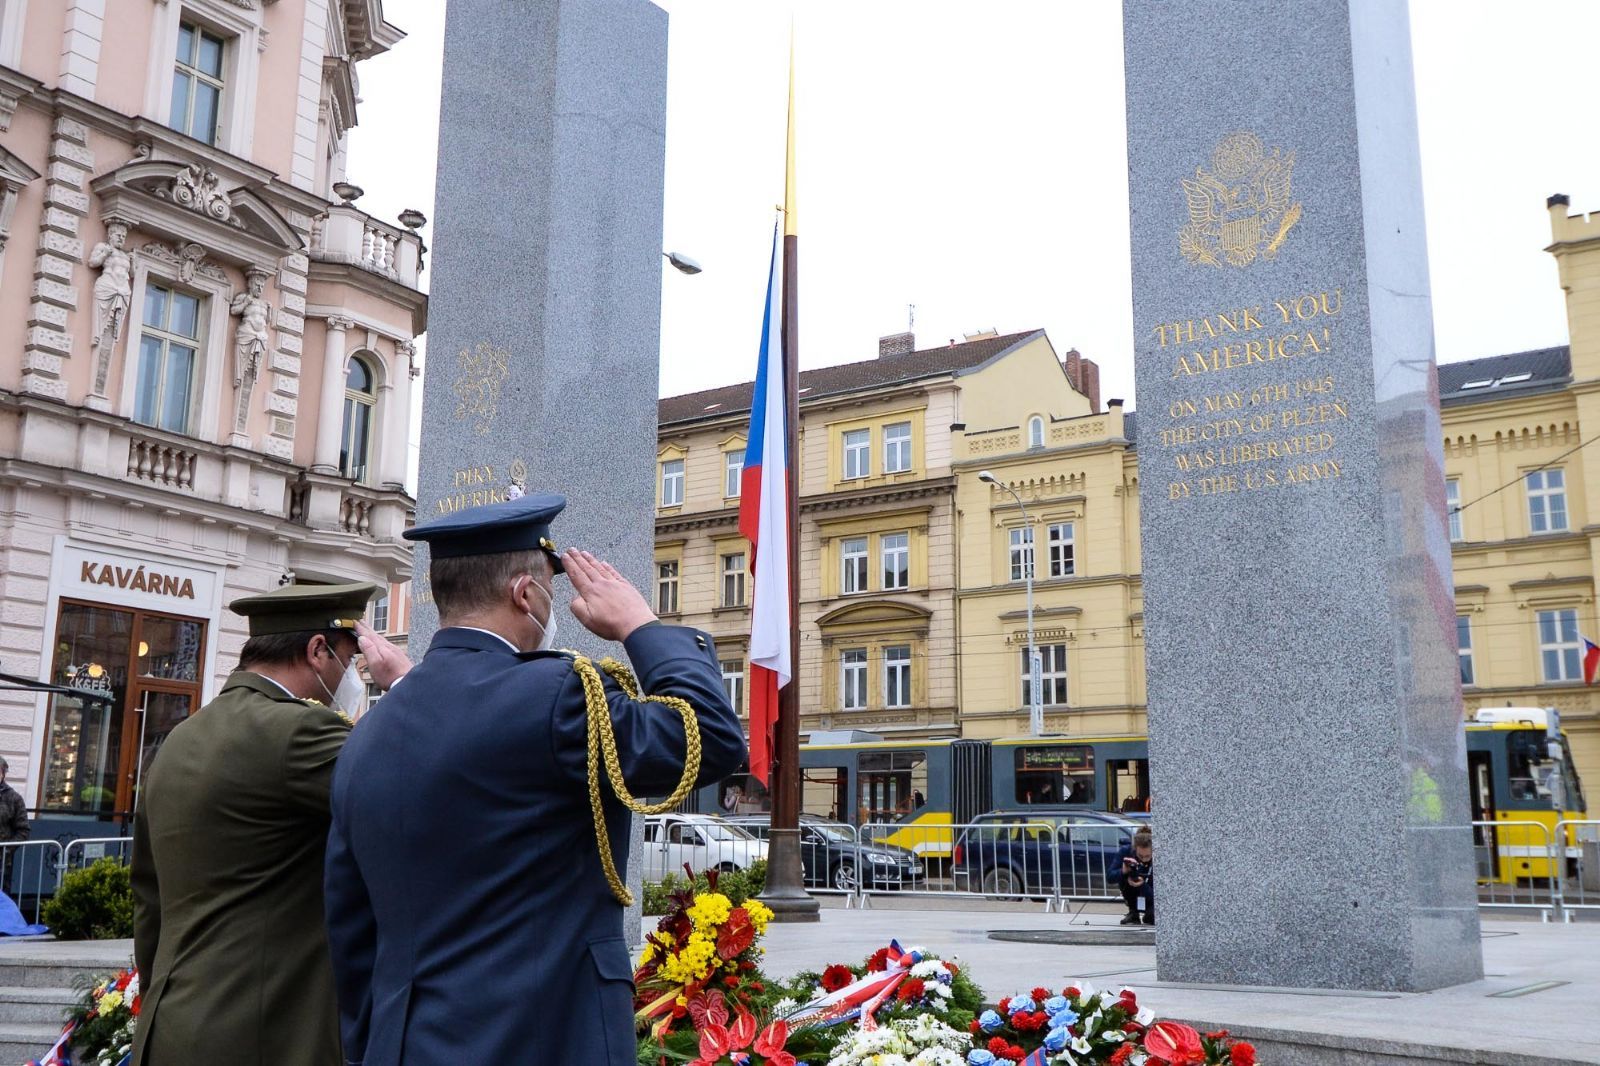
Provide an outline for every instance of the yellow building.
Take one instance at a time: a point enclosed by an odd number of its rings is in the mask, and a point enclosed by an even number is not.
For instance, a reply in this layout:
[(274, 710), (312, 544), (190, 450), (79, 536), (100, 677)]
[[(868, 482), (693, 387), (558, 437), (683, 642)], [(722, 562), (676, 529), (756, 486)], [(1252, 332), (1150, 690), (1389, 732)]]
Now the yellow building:
[[(853, 728), (904, 737), (954, 736), (960, 731), (958, 661), (957, 578), (965, 523), (958, 513), (958, 467), (967, 462), (970, 448), (964, 425), (999, 426), (1017, 396), (1053, 430), (1091, 412), (1098, 371), (1074, 352), (1062, 363), (1042, 331), (999, 336), (991, 333), (916, 352), (908, 334), (883, 339), (877, 359), (804, 372), (800, 379), (801, 611), (800, 696), (804, 731)], [(750, 619), (749, 547), (737, 530), (739, 490), (752, 385), (744, 384), (661, 400), (655, 599), (660, 615), (714, 634), (730, 692), (742, 712)]]

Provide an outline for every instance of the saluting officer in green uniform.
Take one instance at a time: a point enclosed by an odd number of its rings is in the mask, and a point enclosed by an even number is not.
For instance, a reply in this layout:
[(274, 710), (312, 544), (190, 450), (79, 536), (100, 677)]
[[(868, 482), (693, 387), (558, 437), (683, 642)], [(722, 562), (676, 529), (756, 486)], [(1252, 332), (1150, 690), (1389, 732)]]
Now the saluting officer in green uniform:
[(135, 954), (144, 992), (132, 1066), (194, 1066), (204, 1063), (256, 1066), (335, 1066), (343, 1061), (324, 919), (323, 876), (334, 764), (350, 732), (351, 696), (363, 690), (354, 662), (359, 653), (357, 624), (376, 585), (291, 586), (234, 601), (229, 608), (250, 621), (239, 665), (215, 700), (171, 731), (145, 779), (136, 820), (132, 876), (135, 904)]

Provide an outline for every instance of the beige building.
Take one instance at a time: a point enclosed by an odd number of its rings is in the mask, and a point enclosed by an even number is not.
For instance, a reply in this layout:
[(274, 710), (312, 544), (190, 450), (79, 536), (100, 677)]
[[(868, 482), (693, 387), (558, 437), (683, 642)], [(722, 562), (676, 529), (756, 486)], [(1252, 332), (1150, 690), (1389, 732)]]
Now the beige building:
[[(800, 696), (804, 731), (853, 728), (904, 737), (952, 736), (961, 730), (960, 652), (966, 648), (958, 599), (968, 525), (960, 513), (958, 475), (973, 448), (967, 426), (1017, 425), (1004, 413), (1025, 399), (1030, 414), (1053, 429), (1092, 412), (1098, 369), (1072, 352), (1063, 364), (1041, 330), (1004, 336), (989, 334), (915, 352), (909, 334), (883, 339), (877, 359), (804, 372), (800, 379), (801, 609)], [(739, 487), (752, 387), (749, 383), (661, 400), (655, 599), (661, 615), (714, 634), (729, 689), (743, 712), (749, 624), (749, 547), (737, 530)]]
[(48, 813), (106, 816), (131, 810), (142, 769), (174, 724), (210, 698), (233, 665), (246, 633), (226, 602), (275, 587), (290, 573), (305, 581), (396, 580), (409, 569), (409, 551), (399, 537), (414, 503), (403, 490), (415, 340), (424, 327), (422, 215), (408, 211), (409, 229), (368, 216), (354, 204), (362, 190), (345, 182), (346, 133), (356, 120), (357, 64), (399, 43), (403, 35), (384, 20), (381, 0), (0, 0), (0, 671), (110, 695), (112, 703), (0, 691), (0, 747), (28, 804)]

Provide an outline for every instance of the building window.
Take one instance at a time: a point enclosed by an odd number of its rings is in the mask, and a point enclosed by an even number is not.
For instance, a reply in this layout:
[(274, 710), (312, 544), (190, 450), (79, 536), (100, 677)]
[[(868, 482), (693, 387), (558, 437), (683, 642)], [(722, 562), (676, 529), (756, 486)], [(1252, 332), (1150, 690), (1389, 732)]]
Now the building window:
[(744, 552), (722, 555), (722, 607), (742, 607), (745, 602), (746, 568)]
[(1033, 574), (1033, 531), (1031, 527), (1010, 530), (1010, 581), (1021, 581)]
[[(1067, 673), (1066, 644), (1037, 645), (1041, 667), (1041, 705), (1046, 706), (1065, 706), (1067, 702)], [(1031, 674), (1028, 647), (1020, 648), (1023, 707), (1032, 707)]]
[(911, 650), (909, 646), (887, 646), (884, 650), (884, 684), (885, 706), (891, 708), (911, 707)]
[(886, 425), (883, 430), (884, 448), (884, 470), (885, 474), (909, 471), (912, 467), (912, 438), (910, 421)]
[(374, 375), (365, 360), (356, 357), (350, 359), (346, 379), (340, 459), (340, 471), (342, 475), (358, 482), (365, 482), (368, 476), (375, 403)]
[(737, 498), (741, 496), (742, 490), (742, 474), (745, 453), (744, 449), (725, 452), (725, 498)]
[(189, 22), (181, 22), (180, 26), (169, 125), (180, 132), (211, 145), (217, 144), (220, 107), (224, 84), (223, 77), (224, 39)]
[(1461, 503), (1460, 483), (1458, 479), (1449, 479), (1446, 483), (1446, 495), (1449, 535), (1451, 542), (1463, 541), (1464, 537), (1460, 511)]
[(1530, 532), (1535, 534), (1564, 531), (1568, 528), (1564, 481), (1564, 472), (1561, 468), (1530, 472), (1525, 477), (1528, 499)]
[(1032, 416), (1028, 424), (1029, 448), (1040, 448), (1044, 446), (1044, 421), (1042, 417)]
[(1475, 675), (1473, 663), (1471, 633), (1469, 616), (1458, 615), (1457, 622), (1458, 651), (1461, 685), (1470, 686), (1475, 683)]
[(1577, 613), (1574, 608), (1538, 612), (1539, 641), (1544, 682), (1578, 681), (1582, 679), (1581, 664), (1582, 644), (1577, 625)]
[(657, 614), (676, 614), (679, 610), (679, 572), (680, 564), (676, 559), (657, 563)]
[(867, 654), (866, 649), (845, 649), (841, 654), (841, 707), (846, 710), (857, 710), (865, 708), (867, 703)]
[(846, 431), (843, 438), (844, 448), (844, 458), (843, 479), (867, 478), (870, 474), (870, 429)]
[(883, 588), (887, 590), (909, 588), (909, 533), (884, 534), (881, 539), (881, 553), (883, 569)]
[(1047, 532), (1047, 545), (1049, 561), (1049, 573), (1051, 577), (1061, 577), (1072, 576), (1075, 572), (1074, 523), (1049, 524)]
[(685, 461), (681, 459), (667, 460), (661, 464), (661, 507), (682, 506), (684, 495)]
[(728, 700), (735, 712), (742, 712), (744, 708), (744, 690), (745, 674), (742, 660), (724, 660), (720, 662), (723, 683)]
[(199, 332), (203, 300), (197, 296), (151, 283), (146, 285), (140, 353), (133, 418), (136, 422), (179, 433), (187, 432), (190, 405), (199, 343)]
[(841, 562), (841, 593), (846, 595), (864, 592), (868, 590), (868, 542), (866, 537), (845, 539), (840, 542)]
[(388, 591), (384, 591), (373, 601), (371, 609), (371, 628), (380, 633), (387, 633), (389, 626), (389, 616), (390, 604)]

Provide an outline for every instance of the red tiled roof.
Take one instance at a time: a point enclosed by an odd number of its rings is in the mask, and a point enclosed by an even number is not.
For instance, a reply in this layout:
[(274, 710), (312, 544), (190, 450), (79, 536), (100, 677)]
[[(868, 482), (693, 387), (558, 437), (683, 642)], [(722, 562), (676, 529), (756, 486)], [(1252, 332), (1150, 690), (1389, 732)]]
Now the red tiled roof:
[[(801, 400), (936, 377), (977, 367), (1016, 345), (1044, 334), (1040, 329), (1000, 336), (980, 338), (972, 341), (800, 372)], [(754, 382), (742, 383), (659, 400), (658, 419), (661, 425), (722, 417), (749, 411)]]

